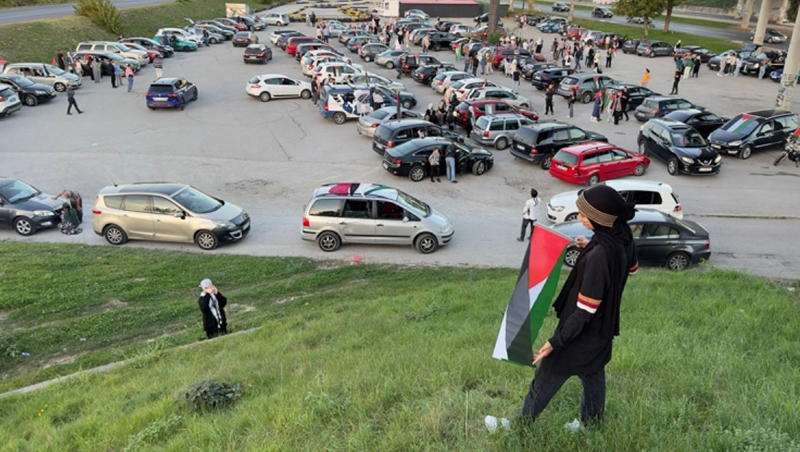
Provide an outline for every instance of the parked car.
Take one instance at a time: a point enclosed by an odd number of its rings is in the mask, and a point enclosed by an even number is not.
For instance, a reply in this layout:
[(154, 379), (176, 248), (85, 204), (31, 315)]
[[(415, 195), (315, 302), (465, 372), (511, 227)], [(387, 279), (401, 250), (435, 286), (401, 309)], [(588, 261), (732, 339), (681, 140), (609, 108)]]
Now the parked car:
[[(404, 84), (396, 81), (388, 79), (380, 75), (373, 73), (364, 73), (362, 74), (357, 74), (353, 75), (348, 79), (349, 83), (355, 85), (378, 86), (378, 85), (383, 86), (393, 91), (396, 91), (402, 93), (407, 91), (407, 90)], [(413, 96), (413, 94), (408, 91), (407, 95)], [(417, 103), (415, 99), (413, 103)]]
[(730, 55), (735, 55), (743, 60), (745, 60), (751, 56), (755, 54), (754, 51), (756, 46), (752, 44), (747, 44), (743, 50), (727, 50), (709, 59), (708, 64), (708, 68), (712, 70), (719, 70), (723, 58)]
[(507, 48), (501, 48), (495, 50), (493, 60), (491, 63), (495, 69), (499, 69), (501, 62), (505, 59), (512, 59), (515, 57), (523, 57), (521, 56), (532, 57), (531, 52), (527, 51), (523, 49)]
[(522, 68), (521, 73), (522, 77), (526, 80), (532, 81), (534, 74), (539, 71), (551, 68), (556, 66), (555, 64), (546, 62), (535, 62), (530, 64), (527, 64)]
[(550, 175), (558, 179), (571, 183), (593, 185), (603, 181), (631, 175), (642, 176), (651, 162), (646, 156), (629, 151), (618, 146), (602, 142), (589, 142), (582, 144), (563, 148), (556, 153), (549, 169)]
[[(764, 36), (764, 43), (782, 43), (787, 41), (787, 36), (779, 31), (773, 28), (766, 28)], [(750, 30), (749, 39), (750, 41), (754, 41), (755, 29)]]
[(336, 62), (345, 64), (349, 64), (345, 59), (333, 54), (324, 53), (314, 55), (307, 58), (305, 57), (301, 60), (302, 62), (301, 70), (304, 75), (310, 77), (314, 76), (321, 65), (328, 63), (332, 63)]
[(285, 51), (286, 51), (288, 55), (293, 56), (297, 49), (297, 46), (302, 43), (321, 42), (317, 38), (305, 36), (295, 36), (288, 38)]
[(163, 57), (169, 57), (173, 56), (175, 51), (172, 47), (168, 45), (164, 45), (149, 38), (141, 37), (134, 37), (132, 38), (125, 38), (120, 42), (127, 43), (134, 43), (142, 46), (146, 48), (151, 50), (155, 50), (161, 53)]
[(437, 31), (434, 27), (423, 27), (422, 28), (418, 28), (414, 30), (409, 33), (409, 40), (411, 44), (416, 45), (421, 45), (421, 40), (422, 42), (423, 37)]
[[(637, 209), (656, 211), (679, 219), (683, 219), (683, 208), (679, 197), (674, 192), (671, 186), (662, 182), (634, 179), (615, 179), (602, 183), (618, 191), (624, 200), (635, 204)], [(575, 190), (554, 195), (547, 204), (547, 217), (549, 221), (558, 224), (577, 220), (578, 214), (577, 200), (583, 190)]]
[(628, 93), (629, 101), (627, 105), (628, 111), (634, 110), (648, 98), (655, 96), (662, 96), (658, 93), (656, 93), (645, 87), (622, 82), (614, 82), (616, 83), (606, 86), (606, 93), (608, 94), (621, 92), (624, 88), (628, 88)]
[[(403, 65), (402, 70), (404, 74), (410, 74), (420, 66), (435, 65), (439, 65), (444, 64), (437, 58), (431, 55), (419, 54), (421, 55), (413, 54), (408, 54)], [(400, 58), (398, 58), (394, 65), (391, 68), (387, 65), (386, 67), (391, 69), (400, 64)]]
[(312, 77), (322, 77), (327, 80), (331, 76), (336, 83), (343, 83), (351, 76), (364, 73), (363, 67), (348, 64), (340, 62), (329, 62), (327, 63), (322, 63), (315, 68), (315, 73)]
[(393, 69), (396, 67), (398, 59), (403, 55), (408, 53), (405, 51), (401, 51), (390, 49), (376, 56), (374, 60), (377, 65), (382, 66), (388, 69)]
[(529, 109), (521, 109), (513, 106), (500, 99), (485, 98), (478, 100), (468, 100), (460, 103), (456, 108), (458, 115), (458, 122), (462, 127), (466, 127), (467, 123), (475, 121), (485, 115), (492, 115), (515, 114), (523, 116), (534, 122), (538, 121), (539, 117), (536, 111)]
[[(160, 42), (162, 35), (166, 35), (170, 46), (176, 51), (181, 52), (191, 52), (196, 51), (199, 46), (199, 44), (195, 42), (184, 38), (186, 37), (178, 33), (169, 33), (159, 30), (160, 34), (155, 35), (153, 39)], [(181, 32), (185, 33), (182, 29)]]
[(450, 242), (454, 234), (453, 226), (450, 220), (424, 202), (402, 191), (383, 185), (356, 183), (336, 183), (323, 185), (313, 192), (311, 199), (304, 209), (301, 233), (302, 240), (313, 241), (325, 252), (336, 251), (343, 244), (352, 243), (414, 246), (422, 254), (430, 254)]
[(524, 116), (513, 113), (503, 113), (505, 114), (487, 115), (483, 115), (475, 121), (470, 137), (476, 142), (483, 145), (490, 145), (494, 147), (498, 150), (503, 150), (508, 147), (517, 131), (522, 127), (534, 125), (534, 121)]
[(479, 87), (471, 90), (464, 96), (463, 100), (477, 100), (490, 98), (493, 99), (499, 99), (519, 109), (531, 109), (532, 102), (529, 99), (518, 94), (513, 93), (510, 89), (501, 87)]
[(359, 135), (370, 137), (374, 137), (375, 132), (380, 125), (386, 122), (399, 119), (422, 119), (423, 115), (413, 111), (401, 108), (400, 116), (398, 118), (397, 106), (383, 107), (376, 110), (367, 115), (362, 116), (358, 119), (357, 128)]
[(787, 53), (781, 50), (770, 50), (770, 51), (753, 54), (744, 60), (741, 70), (741, 73), (750, 75), (754, 75), (759, 73), (762, 66), (766, 66), (767, 73), (773, 70), (782, 69), (785, 65)]
[[(201, 26), (210, 25), (215, 27), (225, 32), (221, 34), (227, 38), (225, 39), (228, 40), (232, 39), (235, 34), (240, 31), (240, 30), (229, 25), (223, 23), (216, 20), (201, 20), (193, 23), (196, 26)], [(230, 38), (227, 37), (230, 36)]]
[[(55, 196), (42, 192), (20, 180), (11, 178), (0, 177), (0, 227), (7, 228), (12, 228), (20, 235), (29, 236), (41, 230), (57, 226), (60, 221), (61, 207), (64, 201), (54, 199)], [(0, 96), (4, 90), (0, 87)]]
[(641, 44), (642, 40), (638, 39), (629, 39), (624, 41), (621, 47), (622, 52), (626, 54), (632, 53), (635, 54), (637, 47)]
[(103, 65), (104, 62), (112, 63), (117, 63), (123, 70), (127, 65), (131, 65), (135, 73), (139, 72), (141, 68), (138, 61), (131, 59), (122, 57), (118, 54), (109, 52), (93, 51), (81, 51), (72, 53), (74, 61), (80, 64), (82, 68), (83, 74), (91, 74), (92, 70), (89, 63), (91, 58), (92, 61), (99, 61), (101, 64), (100, 71), (101, 75), (112, 75), (114, 70), (112, 66), (108, 65)]
[[(225, 35), (214, 31), (207, 25), (196, 25), (192, 26), (187, 26), (183, 29), (190, 34), (190, 35), (200, 37), (205, 46), (205, 40), (207, 37), (209, 45), (214, 44), (219, 44), (226, 41)], [(208, 36), (205, 36), (207, 32)]]
[[(776, 70), (769, 73), (769, 77), (771, 81), (776, 82), (780, 82), (783, 76), (783, 68)], [(798, 74), (796, 81), (800, 81), (800, 74)]]
[(5, 117), (11, 115), (11, 114), (20, 110), (22, 104), (19, 97), (14, 89), (6, 85), (0, 84), (0, 117)]
[(590, 73), (575, 73), (562, 79), (557, 88), (555, 93), (567, 99), (571, 95), (573, 88), (577, 88), (577, 99), (584, 103), (589, 103), (593, 101), (596, 94), (600, 89), (605, 88), (617, 82), (609, 76)]
[(139, 183), (109, 186), (101, 189), (94, 204), (92, 226), (95, 233), (102, 236), (112, 245), (121, 245), (130, 240), (148, 240), (168, 242), (194, 243), (204, 250), (213, 250), (222, 242), (235, 242), (247, 236), (251, 227), (249, 215), (240, 207), (208, 195), (189, 185), (165, 182), (161, 183)]
[(265, 22), (267, 25), (280, 26), (284, 27), (290, 25), (290, 20), (287, 14), (277, 13), (263, 13), (258, 15), (259, 19)]
[(57, 92), (65, 92), (68, 84), (76, 88), (80, 88), (83, 84), (81, 78), (74, 74), (62, 70), (57, 66), (41, 63), (12, 63), (5, 66), (2, 74), (9, 75), (20, 75), (25, 77), (36, 83), (52, 86)]
[(267, 102), (272, 99), (291, 98), (298, 98), (309, 99), (311, 96), (311, 84), (307, 82), (297, 80), (281, 74), (264, 74), (256, 76), (249, 80), (246, 86), (246, 93), (253, 97), (257, 97), (263, 102)]
[(412, 74), (412, 79), (419, 83), (426, 85), (430, 85), (437, 74), (447, 72), (457, 71), (456, 67), (449, 63), (443, 63), (440, 65), (431, 65), (418, 67)]
[(550, 67), (550, 68), (539, 70), (532, 77), (532, 85), (539, 90), (544, 90), (551, 84), (557, 87), (563, 78), (573, 74), (577, 71), (568, 67)]
[[(664, 267), (674, 271), (682, 271), (689, 267), (710, 259), (711, 255), (709, 233), (698, 223), (686, 220), (680, 220), (660, 212), (645, 210), (639, 210), (629, 222), (639, 265), (648, 266)], [(589, 238), (593, 236), (594, 232), (587, 229), (578, 221), (555, 226), (553, 229), (559, 233), (571, 238), (582, 236)], [(573, 244), (568, 246), (564, 255), (564, 261), (567, 266), (571, 267), (575, 265), (582, 251)]]
[(389, 47), (384, 44), (378, 43), (369, 43), (362, 46), (359, 51), (359, 57), (363, 60), (369, 62), (374, 61), (377, 56), (378, 55), (389, 50)]
[(77, 45), (76, 52), (96, 52), (105, 53), (107, 52), (119, 55), (120, 57), (136, 61), (141, 66), (146, 66), (150, 61), (146, 52), (144, 51), (132, 49), (121, 42), (101, 41), (91, 41), (87, 42), (82, 42)]
[(606, 137), (597, 133), (584, 130), (576, 126), (553, 121), (524, 127), (519, 130), (512, 141), (511, 155), (542, 166), (542, 169), (549, 170), (554, 155), (562, 148), (592, 141), (609, 142)]
[(310, 42), (308, 43), (303, 43), (298, 45), (295, 53), (294, 57), (296, 61), (301, 61), (304, 56), (310, 52), (317, 51), (326, 51), (330, 53), (342, 56), (342, 53), (335, 49), (332, 45), (320, 42)]
[(501, 87), (495, 83), (485, 78), (472, 77), (467, 79), (463, 79), (453, 83), (451, 86), (459, 100), (466, 100), (465, 96), (474, 88), (486, 87), (497, 88)]
[(453, 146), (456, 153), (456, 174), (464, 174), (471, 173), (480, 176), (493, 167), (493, 156), (488, 150), (478, 147), (469, 146), (463, 143), (455, 142), (446, 138), (440, 137), (436, 138), (429, 138), (415, 139), (395, 147), (387, 149), (383, 156), (383, 168), (393, 174), (403, 177), (408, 177), (414, 182), (419, 182), (430, 175), (429, 170), (430, 166), (428, 160), (434, 149), (439, 148), (442, 162), (439, 167), (444, 167), (444, 155), (449, 146)]
[(434, 32), (429, 35), (430, 45), (430, 49), (435, 52), (439, 52), (443, 49), (446, 49), (450, 47), (453, 41), (457, 40), (457, 35), (449, 33), (439, 32)]
[[(335, 85), (325, 84), (321, 89), (318, 104), (319, 111), (321, 116), (326, 119), (332, 119), (336, 124), (341, 125), (348, 120), (361, 118), (359, 105), (369, 108), (370, 99), (370, 92), (369, 87), (362, 86), (358, 87), (349, 85)], [(394, 97), (384, 98), (384, 104), (388, 106), (392, 105), (396, 105)]]
[[(480, 40), (485, 41), (488, 39), (489, 32), (487, 24), (474, 28), (472, 32), (471, 38)], [(498, 18), (498, 23), (496, 31), (502, 38), (508, 35), (502, 23)]]
[(427, 121), (415, 119), (401, 119), (385, 122), (378, 127), (374, 135), (372, 149), (377, 153), (382, 155), (389, 149), (400, 145), (410, 140), (417, 139), (421, 137), (442, 137), (447, 138), (453, 141), (463, 141), (463, 137), (457, 133), (450, 131), (443, 127), (431, 123)]
[(446, 20), (441, 20), (434, 24), (434, 28), (437, 30), (441, 31), (445, 31), (445, 32), (450, 30), (452, 26), (460, 24), (457, 22)]
[(376, 36), (372, 36), (360, 35), (350, 38), (346, 45), (347, 49), (352, 53), (358, 53), (362, 45), (373, 43), (379, 43), (379, 38)]
[[(0, 75), (0, 88), (7, 87), (11, 88), (24, 104), (32, 107), (42, 103), (48, 102), (56, 97), (55, 89), (51, 86), (33, 82), (32, 80), (20, 75)], [(2, 104), (9, 103), (4, 110), (10, 110), (15, 103), (13, 98), (14, 94), (7, 93), (7, 90), (3, 90), (3, 94), (0, 94), (3, 99)], [(2, 113), (8, 113), (8, 111)]]
[(241, 32), (250, 30), (248, 29), (250, 28), (246, 25), (229, 18), (215, 18), (214, 20), (226, 26), (234, 28)]
[(763, 110), (737, 115), (709, 135), (708, 139), (712, 149), (721, 153), (737, 155), (743, 159), (749, 158), (753, 152), (782, 148), (786, 140), (798, 127), (798, 116), (794, 112), (779, 110)]
[(658, 56), (673, 56), (673, 46), (663, 41), (643, 41), (636, 47), (636, 54), (639, 56), (647, 56), (651, 58)]
[(270, 40), (273, 45), (277, 45), (278, 39), (283, 36), (286, 35), (300, 36), (304, 36), (304, 34), (296, 30), (292, 29), (279, 29), (273, 31), (270, 35)]
[(695, 56), (699, 56), (702, 63), (706, 63), (712, 58), (717, 55), (713, 52), (712, 52), (706, 48), (699, 46), (689, 45), (691, 46), (683, 46), (675, 52), (674, 51), (674, 56), (680, 58), (684, 58), (687, 56), (694, 58)]
[(569, 12), (570, 8), (570, 6), (565, 3), (557, 2), (552, 5), (552, 11), (555, 12)]
[(431, 83), (431, 88), (438, 93), (442, 94), (446, 91), (448, 87), (456, 82), (463, 80), (468, 79), (473, 77), (471, 73), (456, 71), (445, 71), (437, 74)]
[(645, 122), (653, 118), (660, 118), (673, 111), (690, 109), (701, 110), (705, 111), (705, 107), (695, 105), (685, 99), (666, 96), (652, 96), (645, 99), (634, 111), (634, 117), (641, 122)]
[(135, 50), (139, 50), (145, 52), (148, 58), (148, 60), (151, 64), (157, 57), (163, 57), (163, 53), (156, 51), (158, 50), (149, 49), (145, 47), (135, 43), (125, 43), (125, 45)]
[(550, 21), (536, 25), (540, 32), (545, 33), (562, 33), (565, 29), (565, 24), (558, 22)]
[(728, 121), (728, 120), (705, 110), (689, 109), (673, 111), (664, 116), (664, 118), (681, 122), (690, 126), (700, 133), (704, 138), (708, 138), (710, 134)]
[(260, 20), (254, 20), (253, 18), (245, 16), (234, 16), (228, 18), (230, 19), (246, 26), (247, 26), (249, 31), (258, 31), (263, 30), (267, 27), (266, 23)]
[(347, 29), (347, 30), (341, 32), (339, 36), (338, 35), (338, 40), (341, 44), (346, 45), (350, 38), (357, 36), (365, 35), (365, 33), (360, 30)]
[(448, 33), (456, 38), (461, 38), (465, 36), (470, 36), (474, 30), (471, 26), (463, 24), (455, 24), (447, 30), (438, 30), (447, 33)]
[(695, 175), (714, 175), (719, 174), (722, 159), (716, 150), (711, 149), (707, 141), (693, 128), (680, 122), (662, 118), (660, 119), (651, 119), (641, 127), (637, 141), (640, 154), (649, 154), (667, 163), (667, 170), (670, 175), (686, 174)]
[(191, 101), (196, 101), (198, 98), (198, 90), (196, 86), (187, 80), (180, 78), (160, 78), (151, 83), (146, 94), (146, 106), (152, 110), (159, 108), (178, 108), (183, 111), (186, 104)]
[(248, 31), (237, 33), (232, 40), (233, 47), (246, 47), (252, 44), (258, 44), (258, 36), (253, 32)]
[(272, 50), (264, 44), (250, 44), (245, 50), (243, 55), (243, 59), (244, 63), (255, 62), (265, 64), (273, 58)]
[(610, 8), (604, 7), (595, 7), (592, 11), (592, 17), (605, 18), (613, 18), (614, 15)]
[(418, 17), (423, 20), (427, 20), (430, 19), (430, 15), (419, 9), (411, 9), (407, 11), (406, 11), (404, 15), (404, 17)]

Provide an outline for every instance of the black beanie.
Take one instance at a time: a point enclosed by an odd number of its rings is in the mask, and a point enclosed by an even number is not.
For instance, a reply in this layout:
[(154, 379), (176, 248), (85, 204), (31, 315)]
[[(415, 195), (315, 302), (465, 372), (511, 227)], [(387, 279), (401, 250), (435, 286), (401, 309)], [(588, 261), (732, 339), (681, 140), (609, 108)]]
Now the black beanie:
[(580, 212), (593, 222), (606, 227), (612, 227), (617, 220), (628, 221), (633, 217), (634, 211), (633, 206), (629, 205), (616, 190), (605, 185), (597, 185), (583, 191), (580, 195), (577, 204)]

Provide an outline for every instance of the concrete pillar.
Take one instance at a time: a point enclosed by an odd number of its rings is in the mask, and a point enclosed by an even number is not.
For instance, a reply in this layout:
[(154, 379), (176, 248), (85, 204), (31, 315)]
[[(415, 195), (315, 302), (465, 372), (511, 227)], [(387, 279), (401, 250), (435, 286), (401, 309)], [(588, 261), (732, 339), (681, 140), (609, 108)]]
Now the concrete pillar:
[(765, 32), (768, 23), (771, 10), (771, 0), (762, 0), (761, 8), (759, 14), (756, 30), (755, 29), (754, 43), (759, 46), (763, 45)]
[(775, 106), (778, 109), (787, 110), (791, 111), (793, 92), (797, 83), (797, 76), (800, 71), (800, 14), (797, 15), (791, 38), (786, 61), (781, 82), (779, 86)]
[(754, 0), (747, 0), (744, 8), (742, 11), (742, 23), (741, 27), (749, 30), (751, 15), (752, 17), (752, 12)]
[(778, 23), (783, 23), (788, 21), (787, 14), (789, 6), (789, 0), (783, 0), (783, 1), (780, 8), (779, 13)]

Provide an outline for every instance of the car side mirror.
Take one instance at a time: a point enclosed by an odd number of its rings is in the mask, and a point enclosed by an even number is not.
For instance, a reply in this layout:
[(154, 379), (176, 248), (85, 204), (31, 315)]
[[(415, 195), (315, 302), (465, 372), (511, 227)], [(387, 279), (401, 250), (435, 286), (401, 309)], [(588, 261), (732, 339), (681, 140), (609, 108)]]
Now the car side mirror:
[(405, 223), (409, 222), (410, 220), (408, 216), (404, 216), (402, 220)]
[(184, 211), (176, 211), (178, 212), (174, 212), (173, 216), (176, 218), (185, 219), (186, 215)]

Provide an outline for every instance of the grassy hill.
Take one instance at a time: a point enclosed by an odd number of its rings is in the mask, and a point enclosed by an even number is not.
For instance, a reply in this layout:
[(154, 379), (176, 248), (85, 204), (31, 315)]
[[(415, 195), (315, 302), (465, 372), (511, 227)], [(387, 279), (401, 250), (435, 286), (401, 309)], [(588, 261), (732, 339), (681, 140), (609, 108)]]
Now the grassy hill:
[[(800, 316), (797, 292), (762, 278), (708, 268), (680, 273), (646, 270), (630, 281), (622, 307), (622, 328), (608, 372), (607, 416), (603, 428), (567, 435), (561, 426), (578, 415), (580, 384), (571, 380), (529, 432), (487, 435), (482, 420), (486, 414), (512, 415), (522, 402), (532, 371), (490, 359), (501, 316), (517, 276), (515, 269), (414, 268), (368, 265), (340, 265), (306, 260), (152, 251), (137, 249), (0, 242), (0, 342), (4, 390), (73, 368), (55, 365), (71, 356), (84, 367), (119, 357), (133, 358), (129, 363), (110, 372), (85, 376), (35, 392), (0, 399), (0, 451), (182, 451), (193, 450), (256, 451), (274, 450), (435, 451), (531, 450), (544, 451), (795, 451), (800, 430), (800, 350)], [(169, 349), (173, 345), (197, 341), (202, 336), (196, 304), (198, 280), (210, 276), (230, 300), (231, 324), (237, 330), (260, 325), (258, 332), (204, 341), (191, 349)], [(192, 384), (211, 378), (243, 385), (244, 397), (227, 410), (203, 414), (188, 411), (178, 399)], [(542, 336), (551, 334), (555, 319), (549, 317)]]

